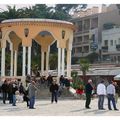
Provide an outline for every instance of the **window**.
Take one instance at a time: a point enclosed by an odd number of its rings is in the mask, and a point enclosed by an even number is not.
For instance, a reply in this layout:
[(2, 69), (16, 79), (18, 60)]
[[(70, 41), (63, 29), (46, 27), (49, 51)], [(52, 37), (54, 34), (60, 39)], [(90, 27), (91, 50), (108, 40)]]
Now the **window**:
[(107, 46), (108, 46), (108, 40), (104, 40), (104, 45)]
[(81, 53), (82, 51), (82, 47), (78, 47), (77, 49), (77, 53)]
[(77, 38), (77, 43), (83, 42), (82, 41), (82, 36), (78, 37)]
[(89, 46), (84, 46), (84, 52), (87, 53), (89, 52)]
[(120, 37), (118, 40), (118, 44), (120, 44)]
[(111, 46), (113, 46), (113, 40), (111, 40), (110, 43)]
[(82, 31), (82, 21), (78, 21), (78, 31)]

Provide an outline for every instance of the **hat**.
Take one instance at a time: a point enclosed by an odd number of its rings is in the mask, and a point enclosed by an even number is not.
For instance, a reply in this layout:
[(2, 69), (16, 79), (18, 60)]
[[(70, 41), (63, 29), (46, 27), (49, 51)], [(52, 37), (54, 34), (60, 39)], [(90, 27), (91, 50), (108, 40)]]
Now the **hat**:
[(89, 78), (88, 83), (91, 83), (93, 81), (90, 79)]

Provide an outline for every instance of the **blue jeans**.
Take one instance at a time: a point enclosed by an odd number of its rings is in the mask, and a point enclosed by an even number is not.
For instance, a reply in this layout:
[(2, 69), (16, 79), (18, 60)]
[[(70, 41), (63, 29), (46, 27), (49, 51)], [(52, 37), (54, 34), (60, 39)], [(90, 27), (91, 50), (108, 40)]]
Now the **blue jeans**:
[(52, 103), (55, 99), (56, 104), (58, 100), (58, 92), (56, 91), (57, 92), (52, 92), (52, 96), (51, 101)]
[(108, 94), (108, 109), (110, 110), (111, 109), (111, 105), (110, 103), (112, 100), (112, 102), (114, 109), (116, 109), (116, 105), (114, 95), (110, 94)]
[(99, 95), (98, 98), (98, 109), (103, 109), (104, 97), (104, 95)]
[(31, 96), (33, 97), (30, 97), (30, 104), (29, 108), (34, 108), (35, 100), (35, 96)]
[(12, 105), (15, 106), (16, 106), (16, 95), (13, 94), (13, 101)]

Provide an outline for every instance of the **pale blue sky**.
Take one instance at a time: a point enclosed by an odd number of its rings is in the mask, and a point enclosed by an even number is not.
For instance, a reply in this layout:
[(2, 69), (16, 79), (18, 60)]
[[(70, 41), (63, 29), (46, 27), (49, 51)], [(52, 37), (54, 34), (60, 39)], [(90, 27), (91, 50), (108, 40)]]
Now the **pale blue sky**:
[[(17, 9), (18, 8), (25, 7), (32, 6), (32, 4), (16, 4)], [(6, 8), (7, 4), (0, 4), (0, 8), (4, 10), (8, 9)], [(96, 6), (101, 7), (101, 4), (88, 4), (88, 7)], [(8, 5), (13, 6), (15, 4), (10, 4)], [(34, 4), (33, 3), (33, 5), (34, 5)], [(50, 4), (49, 3), (49, 5), (50, 5)]]

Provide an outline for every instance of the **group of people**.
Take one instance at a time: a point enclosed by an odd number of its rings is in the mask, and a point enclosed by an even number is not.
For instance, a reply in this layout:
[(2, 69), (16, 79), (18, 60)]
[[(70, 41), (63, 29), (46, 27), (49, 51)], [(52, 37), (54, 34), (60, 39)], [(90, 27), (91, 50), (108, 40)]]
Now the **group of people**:
[(14, 79), (6, 79), (2, 85), (1, 87), (3, 95), (3, 103), (6, 104), (6, 100), (8, 99), (10, 104), (12, 104), (14, 107), (16, 104), (16, 100), (15, 93), (18, 89), (17, 84), (18, 84), (16, 80)]
[[(13, 106), (17, 106), (16, 105), (17, 96), (23, 97), (23, 101), (26, 101), (27, 105), (27, 107), (31, 108), (29, 109), (34, 109), (35, 101), (36, 90), (37, 91), (39, 89), (37, 85), (37, 81), (35, 77), (33, 78), (32, 78), (29, 76), (27, 76), (27, 80), (26, 87), (23, 86), (22, 82), (20, 82), (14, 79), (6, 79), (2, 85), (1, 87), (2, 91), (3, 99), (3, 103), (6, 104), (6, 100), (9, 100), (9, 103), (13, 105)], [(52, 76), (50, 74), (47, 79), (48, 79), (48, 82), (49, 90), (51, 93), (51, 102), (52, 104), (55, 100), (56, 104), (58, 101), (58, 95), (59, 89), (59, 85), (58, 85), (56, 80), (53, 80)]]
[(9, 104), (12, 104), (12, 106), (16, 106), (16, 102), (18, 98), (17, 97), (17, 96), (21, 96), (23, 98), (22, 100), (27, 102), (27, 108), (28, 106), (31, 110), (32, 109), (34, 108), (35, 100), (35, 92), (37, 89), (36, 84), (35, 86), (35, 81), (33, 80), (31, 80), (28, 86), (28, 88), (25, 88), (22, 84), (22, 82), (17, 81), (19, 80), (11, 79), (6, 79), (2, 85), (1, 87), (2, 91), (3, 99), (3, 103), (6, 104), (6, 101), (9, 100)]
[[(108, 109), (111, 110), (112, 110), (111, 106), (111, 102), (112, 102), (114, 110), (118, 110), (116, 106), (117, 101), (120, 90), (119, 87), (116, 82), (110, 81), (109, 80), (109, 85), (105, 86), (104, 82), (102, 79), (101, 82), (97, 85), (97, 89), (98, 103), (98, 109), (101, 110), (105, 110), (104, 105), (104, 100), (105, 96), (107, 97), (108, 101)], [(92, 80), (88, 80), (88, 82), (85, 87), (86, 99), (85, 107), (88, 109), (90, 109), (91, 98), (93, 89), (92, 82)]]
[[(27, 83), (27, 87), (25, 88), (22, 83), (14, 79), (6, 79), (2, 85), (1, 90), (2, 88), (3, 98), (3, 103), (6, 104), (6, 100), (8, 99), (10, 104), (13, 104), (11, 105), (16, 106), (16, 99), (18, 94), (23, 97), (23, 101), (26, 101), (27, 105), (28, 108), (29, 106), (29, 109), (34, 109), (35, 101), (35, 94), (38, 88), (36, 83), (36, 79), (34, 77), (33, 80), (30, 76), (29, 80), (30, 79)], [(98, 96), (98, 109), (101, 110), (105, 110), (104, 105), (104, 100), (105, 96), (107, 96), (108, 102), (108, 109), (111, 110), (112, 110), (111, 106), (111, 102), (112, 102), (114, 110), (118, 110), (116, 106), (117, 101), (120, 91), (119, 87), (116, 82), (110, 81), (109, 80), (109, 85), (105, 86), (104, 82), (102, 79), (101, 81), (97, 86), (96, 92)], [(56, 83), (58, 82), (51, 77), (53, 76), (48, 76), (49, 82), (49, 90), (51, 93), (51, 102), (52, 104), (55, 100), (56, 104), (58, 102), (59, 88), (65, 86), (69, 88), (70, 86), (70, 84), (67, 79), (62, 76), (61, 75), (59, 82), (60, 80), (60, 86)], [(85, 104), (85, 108), (90, 109), (90, 106), (92, 94), (93, 88), (92, 84), (92, 80), (90, 79), (86, 85), (85, 88), (86, 100)]]

